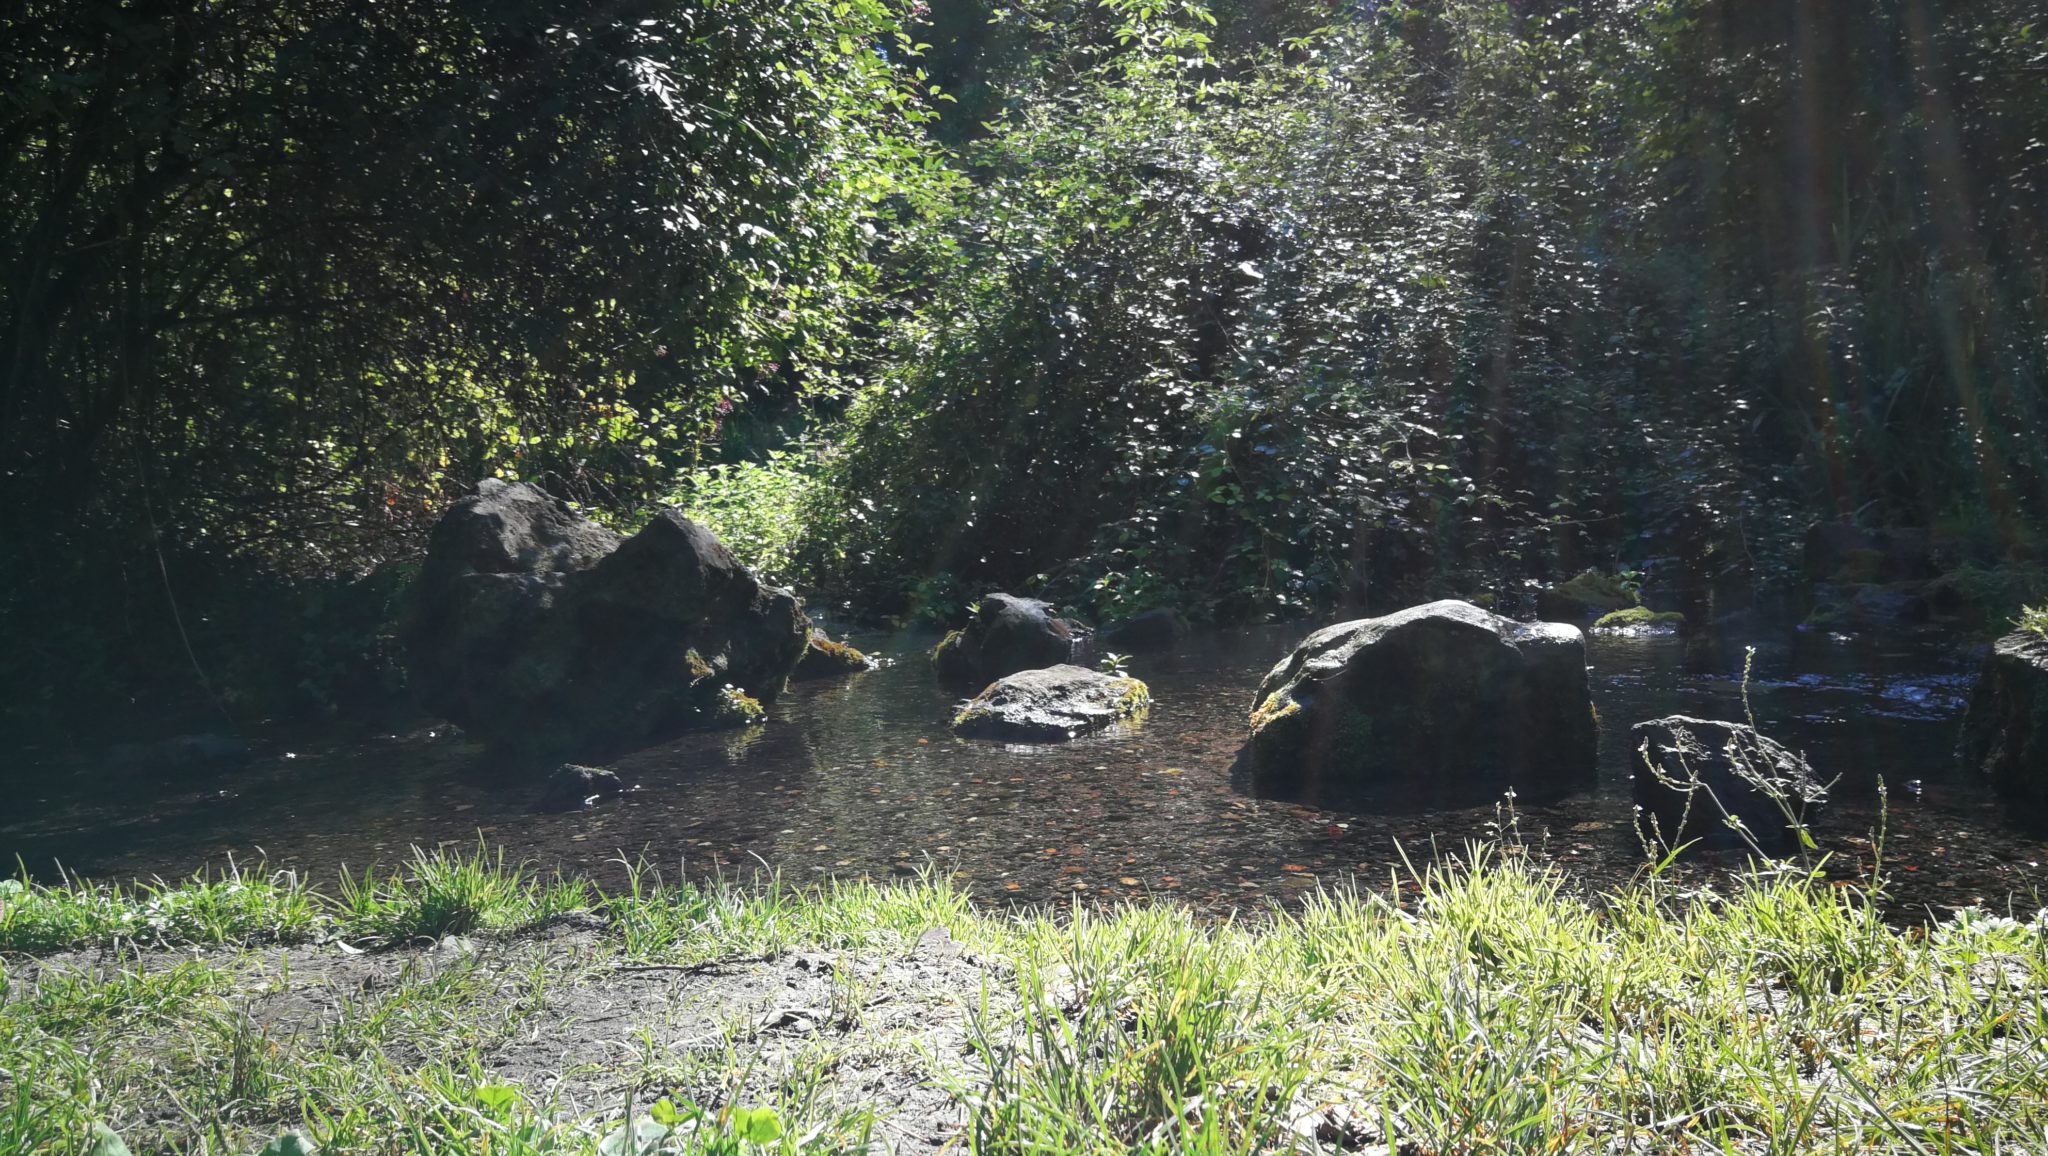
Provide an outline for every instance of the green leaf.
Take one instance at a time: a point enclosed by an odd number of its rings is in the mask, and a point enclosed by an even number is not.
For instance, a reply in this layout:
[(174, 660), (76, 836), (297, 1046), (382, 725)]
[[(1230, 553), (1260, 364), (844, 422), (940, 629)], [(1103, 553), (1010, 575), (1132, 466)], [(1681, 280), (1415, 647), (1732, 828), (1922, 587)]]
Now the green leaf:
[(288, 1131), (278, 1135), (263, 1146), (255, 1156), (312, 1156), (318, 1149), (311, 1140), (297, 1131)]
[(105, 1123), (96, 1123), (92, 1130), (92, 1141), (87, 1151), (87, 1156), (131, 1156), (129, 1148), (118, 1134)]
[(601, 1141), (598, 1149), (600, 1156), (642, 1156), (655, 1150), (659, 1143), (669, 1135), (671, 1128), (645, 1116), (633, 1118), (630, 1128), (623, 1125), (614, 1130)]
[(763, 1145), (771, 1143), (780, 1138), (784, 1130), (778, 1114), (773, 1108), (736, 1108), (732, 1117), (732, 1130), (735, 1135), (750, 1143)]
[(520, 1092), (515, 1088), (503, 1085), (485, 1085), (476, 1089), (475, 1096), (480, 1105), (493, 1114), (501, 1114), (508, 1111), (521, 1100)]

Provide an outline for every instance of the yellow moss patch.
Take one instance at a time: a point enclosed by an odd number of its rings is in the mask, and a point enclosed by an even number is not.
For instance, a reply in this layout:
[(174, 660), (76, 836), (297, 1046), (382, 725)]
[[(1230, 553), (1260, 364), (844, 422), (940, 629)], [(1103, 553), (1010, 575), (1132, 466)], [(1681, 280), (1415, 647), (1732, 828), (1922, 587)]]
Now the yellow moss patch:
[(1251, 713), (1249, 720), (1250, 729), (1255, 733), (1263, 730), (1272, 724), (1300, 713), (1302, 706), (1283, 689), (1272, 694)]

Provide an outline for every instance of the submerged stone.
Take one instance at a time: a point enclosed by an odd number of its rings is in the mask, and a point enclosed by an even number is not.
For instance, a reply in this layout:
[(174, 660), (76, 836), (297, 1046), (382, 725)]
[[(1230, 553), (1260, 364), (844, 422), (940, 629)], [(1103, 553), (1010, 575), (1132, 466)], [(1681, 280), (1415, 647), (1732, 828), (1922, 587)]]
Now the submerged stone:
[(608, 769), (572, 764), (563, 764), (550, 773), (545, 782), (540, 796), (535, 805), (536, 809), (545, 812), (563, 812), (579, 809), (601, 798), (615, 797), (624, 793), (625, 786), (616, 773)]
[(968, 736), (1035, 742), (1063, 741), (1140, 714), (1150, 703), (1149, 690), (1143, 682), (1127, 676), (1112, 675), (1073, 665), (1062, 665), (1013, 673), (988, 686), (954, 717), (954, 732)]
[(1468, 806), (1495, 800), (1506, 790), (1540, 801), (1594, 786), (1597, 736), (1588, 687), (1583, 636), (1576, 627), (1554, 623), (1520, 624), (1461, 601), (1440, 601), (1378, 618), (1338, 624), (1313, 633), (1265, 678), (1249, 719), (1250, 735), (1245, 754), (1255, 791), (1313, 800), (1391, 807)]

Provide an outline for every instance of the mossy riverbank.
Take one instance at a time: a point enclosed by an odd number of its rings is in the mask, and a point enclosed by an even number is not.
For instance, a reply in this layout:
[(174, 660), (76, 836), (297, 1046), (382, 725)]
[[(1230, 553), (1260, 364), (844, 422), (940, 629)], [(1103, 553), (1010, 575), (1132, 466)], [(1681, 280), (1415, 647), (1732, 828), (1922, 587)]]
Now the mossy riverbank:
[(2039, 1152), (2048, 1131), (2048, 918), (1964, 913), (1928, 930), (1887, 927), (1865, 894), (1791, 873), (1751, 874), (1718, 893), (1677, 893), (1654, 879), (1589, 900), (1507, 847), (1319, 893), (1300, 909), (1215, 923), (1175, 905), (994, 913), (939, 880), (810, 888), (672, 886), (643, 871), (620, 894), (530, 875), (483, 856), (423, 855), (404, 872), (315, 892), (291, 876), (246, 872), (152, 889), (8, 886), (0, 916), (8, 986), (0, 1012), (0, 1151), (86, 1151), (96, 1124), (111, 1127), (132, 1151), (251, 1152), (288, 1129), (331, 1152), (613, 1153), (629, 1105), (656, 1149), (689, 1152), (1532, 1152)]

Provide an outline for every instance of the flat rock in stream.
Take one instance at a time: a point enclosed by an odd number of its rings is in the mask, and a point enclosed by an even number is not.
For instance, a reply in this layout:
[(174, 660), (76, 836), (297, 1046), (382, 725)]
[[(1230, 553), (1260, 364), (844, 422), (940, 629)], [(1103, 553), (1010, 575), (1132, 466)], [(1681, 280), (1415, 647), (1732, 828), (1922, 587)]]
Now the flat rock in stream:
[(958, 713), (952, 725), (956, 733), (970, 736), (1030, 742), (1058, 742), (1134, 716), (1150, 705), (1149, 691), (1143, 682), (1126, 676), (1111, 675), (1077, 666), (1061, 665), (1010, 674), (987, 687)]

